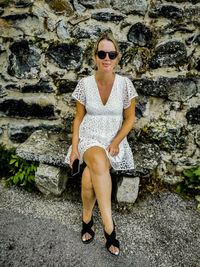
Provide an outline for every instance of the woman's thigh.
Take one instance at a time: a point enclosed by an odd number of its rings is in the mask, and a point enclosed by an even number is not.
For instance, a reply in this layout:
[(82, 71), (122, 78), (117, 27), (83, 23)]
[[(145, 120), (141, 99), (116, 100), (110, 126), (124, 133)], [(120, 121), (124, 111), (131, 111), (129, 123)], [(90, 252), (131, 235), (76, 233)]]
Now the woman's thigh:
[(83, 156), (83, 158), (88, 167), (93, 171), (99, 173), (99, 174), (108, 170), (111, 168), (110, 162), (108, 158), (104, 149), (100, 147), (96, 146), (94, 146), (88, 149), (87, 149)]

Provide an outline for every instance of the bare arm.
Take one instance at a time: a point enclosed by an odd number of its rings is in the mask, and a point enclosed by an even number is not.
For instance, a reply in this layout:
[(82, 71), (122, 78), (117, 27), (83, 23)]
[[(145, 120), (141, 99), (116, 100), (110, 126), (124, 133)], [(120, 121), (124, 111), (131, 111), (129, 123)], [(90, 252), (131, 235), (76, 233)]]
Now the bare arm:
[(84, 105), (83, 106), (80, 102), (76, 101), (76, 113), (75, 118), (73, 124), (73, 129), (72, 146), (72, 151), (70, 157), (70, 167), (72, 168), (73, 161), (77, 158), (81, 159), (80, 158), (80, 156), (78, 152), (79, 134), (79, 128), (82, 121), (85, 115), (86, 111)]
[(107, 148), (107, 149), (112, 157), (118, 154), (119, 152), (119, 145), (121, 141), (125, 138), (133, 127), (135, 120), (135, 98), (134, 98), (132, 99), (131, 100), (131, 105), (126, 109), (124, 109), (124, 121), (121, 128), (111, 143)]

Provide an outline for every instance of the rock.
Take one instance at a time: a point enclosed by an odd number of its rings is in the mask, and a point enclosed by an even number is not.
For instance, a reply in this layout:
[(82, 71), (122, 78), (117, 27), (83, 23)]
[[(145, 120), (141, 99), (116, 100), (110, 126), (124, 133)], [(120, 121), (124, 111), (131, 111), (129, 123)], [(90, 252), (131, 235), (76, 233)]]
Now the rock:
[(200, 148), (200, 129), (198, 129), (195, 134), (195, 141), (199, 148)]
[(199, 36), (198, 34), (194, 40), (195, 43), (199, 45), (200, 45), (200, 33)]
[(67, 22), (65, 20), (61, 20), (58, 24), (57, 29), (57, 33), (58, 37), (62, 40), (69, 39), (70, 37), (69, 30), (68, 32)]
[[(6, 36), (10, 36), (11, 37), (27, 35), (31, 36), (36, 35), (38, 36), (45, 33), (43, 18), (40, 17), (40, 18), (36, 15), (30, 12), (26, 12), (28, 13), (22, 13), (12, 14), (12, 13), (6, 16), (1, 17), (4, 21), (5, 22), (1, 25), (3, 34)], [(7, 23), (11, 28), (5, 27), (4, 24)], [(20, 33), (15, 33), (10, 30), (17, 31)]]
[(181, 101), (179, 102), (185, 101), (189, 99), (194, 96), (197, 92), (197, 83), (194, 79), (190, 78), (172, 78), (162, 77), (158, 77), (154, 80), (150, 79), (134, 79), (133, 83), (138, 93), (143, 95), (159, 97), (167, 99), (174, 101)]
[(130, 42), (132, 42), (137, 45), (142, 46), (146, 46), (152, 39), (152, 33), (149, 28), (148, 28), (141, 23), (139, 22), (135, 24), (130, 28), (130, 29), (128, 33), (127, 37)]
[(55, 84), (57, 88), (57, 93), (60, 94), (64, 94), (73, 92), (77, 84), (77, 81), (65, 79), (58, 79), (60, 80), (56, 80), (55, 83)]
[(136, 201), (138, 195), (139, 187), (140, 178), (136, 177), (136, 178), (123, 177), (123, 179), (120, 185), (118, 183), (118, 186), (116, 198), (118, 202), (133, 203)]
[(63, 98), (63, 99), (67, 104), (69, 107), (75, 107), (76, 105), (75, 101), (72, 97), (71, 95), (68, 95)]
[(31, 6), (35, 3), (34, 2), (33, 0), (9, 0), (8, 2), (14, 3), (17, 7), (24, 7)]
[(40, 54), (37, 52), (32, 48), (31, 49), (27, 40), (24, 39), (20, 41), (13, 43), (10, 47), (10, 49), (12, 53), (9, 57), (9, 62), (8, 71), (9, 75), (13, 76), (17, 76), (18, 78), (29, 77), (30, 79), (30, 75), (33, 79), (39, 73), (40, 69)]
[(2, 98), (6, 96), (7, 96), (7, 92), (0, 86), (0, 98)]
[(147, 10), (147, 1), (143, 0), (123, 0), (125, 1), (117, 0), (111, 0), (111, 5), (112, 5), (114, 9), (120, 10), (120, 12), (127, 14), (136, 14), (145, 15), (145, 14)]
[(68, 148), (71, 143), (71, 138), (69, 139), (66, 134), (67, 133), (61, 133), (49, 132), (38, 130), (33, 133), (26, 141), (18, 146), (16, 152), (19, 157), (28, 160), (32, 161), (36, 161), (42, 163), (59, 167), (66, 167), (65, 158), (67, 154)]
[(148, 97), (145, 96), (140, 98), (139, 99), (136, 104), (135, 109), (135, 115), (137, 119), (141, 119), (139, 118), (144, 117), (146, 116), (146, 112), (148, 103)]
[(95, 39), (100, 36), (101, 33), (105, 31), (111, 32), (111, 30), (107, 27), (102, 26), (98, 25), (93, 25), (95, 26), (89, 26), (88, 28), (76, 26), (71, 29), (70, 32), (71, 36), (75, 38), (82, 39), (86, 39), (90, 38), (91, 39)]
[(51, 59), (52, 59), (54, 63), (60, 67), (60, 68), (70, 70), (77, 70), (81, 67), (83, 60), (83, 49), (80, 47), (76, 45), (63, 43), (59, 45), (57, 45), (51, 44), (48, 49), (46, 53), (46, 56)]
[(118, 44), (119, 48), (121, 54), (125, 53), (128, 48), (130, 48), (131, 44), (130, 42), (120, 42), (119, 40)]
[(22, 87), (21, 90), (22, 93), (40, 93), (38, 92), (48, 93), (55, 92), (55, 89), (51, 86), (50, 86), (49, 82), (47, 82), (40, 80), (38, 83), (34, 84), (29, 84)]
[(0, 45), (0, 54), (6, 51), (5, 47), (1, 44)]
[(195, 158), (186, 157), (185, 155), (182, 157), (173, 157), (172, 162), (176, 167), (176, 171), (181, 174), (183, 173), (183, 171), (187, 170), (200, 165), (200, 159), (199, 157), (195, 159)]
[(2, 6), (3, 7), (8, 5), (8, 1), (6, 0), (0, 0), (0, 6)]
[(32, 133), (36, 131), (41, 130), (46, 131), (44, 130), (59, 132), (62, 130), (61, 126), (54, 125), (40, 124), (38, 126), (30, 125), (17, 125), (19, 126), (14, 125), (10, 125), (8, 131), (8, 136), (11, 141), (15, 143), (22, 143), (26, 141), (31, 135)]
[(150, 59), (149, 66), (154, 69), (165, 66), (174, 66), (178, 64), (180, 62), (184, 60), (186, 60), (187, 52), (185, 45), (181, 42), (177, 41), (168, 41), (168, 40), (156, 47), (155, 51), (155, 55)]
[(5, 116), (19, 118), (36, 118), (51, 119), (55, 117), (54, 110), (54, 106), (50, 104), (48, 105), (42, 106), (36, 103), (29, 104), (23, 101), (25, 100), (21, 99), (3, 99), (0, 103), (0, 112)]
[(194, 6), (190, 5), (185, 5), (184, 8), (184, 18), (189, 24), (193, 23), (195, 25), (200, 26), (200, 6), (198, 5)]
[(71, 133), (72, 132), (72, 128), (73, 122), (75, 115), (73, 112), (69, 111), (65, 113), (65, 115), (61, 117), (62, 121), (62, 124), (64, 128), (67, 133)]
[(164, 174), (161, 179), (164, 183), (172, 185), (175, 185), (183, 181), (184, 180), (183, 176), (179, 175), (181, 176), (177, 176), (168, 174)]
[(183, 11), (179, 8), (175, 6), (171, 5), (161, 4), (159, 4), (152, 7), (149, 12), (149, 17), (153, 18), (164, 17), (170, 19), (179, 19), (183, 17)]
[(51, 17), (47, 19), (47, 25), (48, 31), (49, 29), (52, 33), (55, 29), (56, 27), (56, 20), (53, 18)]
[(196, 69), (198, 71), (200, 71), (200, 58), (198, 58), (196, 62), (195, 70)]
[(113, 13), (105, 12), (100, 12), (96, 13), (93, 13), (91, 16), (91, 18), (95, 19), (99, 21), (104, 21), (106, 22), (111, 21), (109, 22), (119, 23), (122, 19), (123, 21), (124, 16)]
[(33, 7), (32, 11), (33, 13), (34, 14), (38, 17), (48, 18), (49, 16), (47, 12), (42, 9), (38, 7)]
[(56, 12), (65, 12), (66, 16), (72, 16), (74, 13), (73, 7), (72, 6), (68, 0), (45, 0), (45, 1), (50, 7), (52, 9)]
[(177, 150), (181, 150), (185, 148), (186, 146), (186, 142), (187, 132), (185, 126), (179, 126), (175, 120), (169, 120), (165, 118), (161, 117), (158, 119), (156, 119), (150, 122), (142, 128), (139, 139), (146, 143), (151, 142), (156, 143), (162, 150), (171, 151), (177, 149)]
[(107, 7), (109, 2), (108, 0), (79, 0), (79, 3), (88, 8), (100, 8)]
[(82, 5), (76, 0), (74, 0), (73, 3), (73, 5), (77, 13), (80, 15), (82, 14), (82, 12), (86, 11), (86, 7), (85, 7)]
[[(166, 0), (167, 2), (177, 2), (177, 3), (184, 3), (184, 2), (188, 2), (188, 0)], [(195, 2), (196, 0), (193, 0), (191, 2)], [(197, 1), (198, 1), (198, 0)]]
[(90, 19), (90, 16), (88, 15), (84, 16), (76, 16), (72, 18), (69, 22), (70, 24), (74, 26), (75, 25), (76, 25), (82, 22)]
[(114, 172), (116, 175), (128, 177), (132, 178), (139, 177), (141, 178), (148, 177), (153, 174), (153, 173), (156, 169), (161, 159), (161, 156), (159, 147), (155, 144), (146, 144), (138, 140), (134, 139), (133, 141), (131, 137), (129, 137), (129, 143), (131, 147), (133, 154), (135, 166), (135, 170), (120, 171), (116, 171)]
[(200, 104), (199, 106), (191, 108), (187, 113), (186, 116), (188, 123), (193, 124), (200, 124)]
[(40, 191), (46, 195), (53, 194), (58, 196), (61, 195), (64, 190), (65, 190), (67, 181), (68, 180), (68, 176), (66, 172), (66, 169), (52, 166), (50, 166), (46, 164), (40, 164), (35, 174), (35, 182), (36, 186)]

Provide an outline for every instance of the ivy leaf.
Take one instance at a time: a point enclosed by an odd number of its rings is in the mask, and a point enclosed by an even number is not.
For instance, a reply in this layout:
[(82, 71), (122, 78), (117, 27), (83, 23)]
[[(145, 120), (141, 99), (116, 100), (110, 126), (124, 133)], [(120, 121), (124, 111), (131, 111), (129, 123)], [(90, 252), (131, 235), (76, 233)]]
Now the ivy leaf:
[(16, 159), (11, 159), (9, 163), (10, 164), (12, 164), (16, 162)]
[(194, 171), (194, 173), (195, 175), (200, 177), (200, 168), (198, 168), (198, 169)]
[(28, 182), (34, 181), (34, 176), (33, 175), (29, 175), (28, 178)]
[(18, 161), (16, 161), (15, 166), (18, 167)]
[(21, 173), (20, 176), (19, 176), (21, 181), (23, 181), (24, 175), (24, 173)]
[(15, 185), (19, 182), (19, 178), (16, 176), (15, 175), (13, 181)]
[(189, 178), (194, 176), (193, 171), (189, 170), (187, 170), (183, 172), (186, 177), (190, 177)]

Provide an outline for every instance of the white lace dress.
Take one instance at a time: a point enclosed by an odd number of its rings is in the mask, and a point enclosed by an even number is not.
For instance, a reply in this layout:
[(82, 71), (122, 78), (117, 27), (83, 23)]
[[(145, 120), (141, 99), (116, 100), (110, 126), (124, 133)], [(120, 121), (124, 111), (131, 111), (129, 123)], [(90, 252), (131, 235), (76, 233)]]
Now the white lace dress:
[[(123, 121), (123, 110), (129, 107), (131, 103), (130, 100), (138, 95), (130, 79), (116, 74), (112, 89), (109, 97), (105, 106), (102, 102), (94, 75), (84, 78), (80, 80), (72, 95), (73, 98), (85, 106), (86, 110), (86, 113), (80, 126), (79, 131), (79, 140), (78, 149), (80, 156), (80, 162), (82, 164), (84, 152), (91, 147), (96, 146), (102, 147), (105, 151), (110, 161), (112, 168), (116, 170), (123, 170), (134, 169), (134, 162), (132, 152), (126, 137), (121, 142), (119, 145), (119, 154), (113, 157), (112, 158), (106, 149), (121, 128)], [(65, 162), (69, 164), (69, 159), (72, 147), (70, 146), (66, 157)]]

